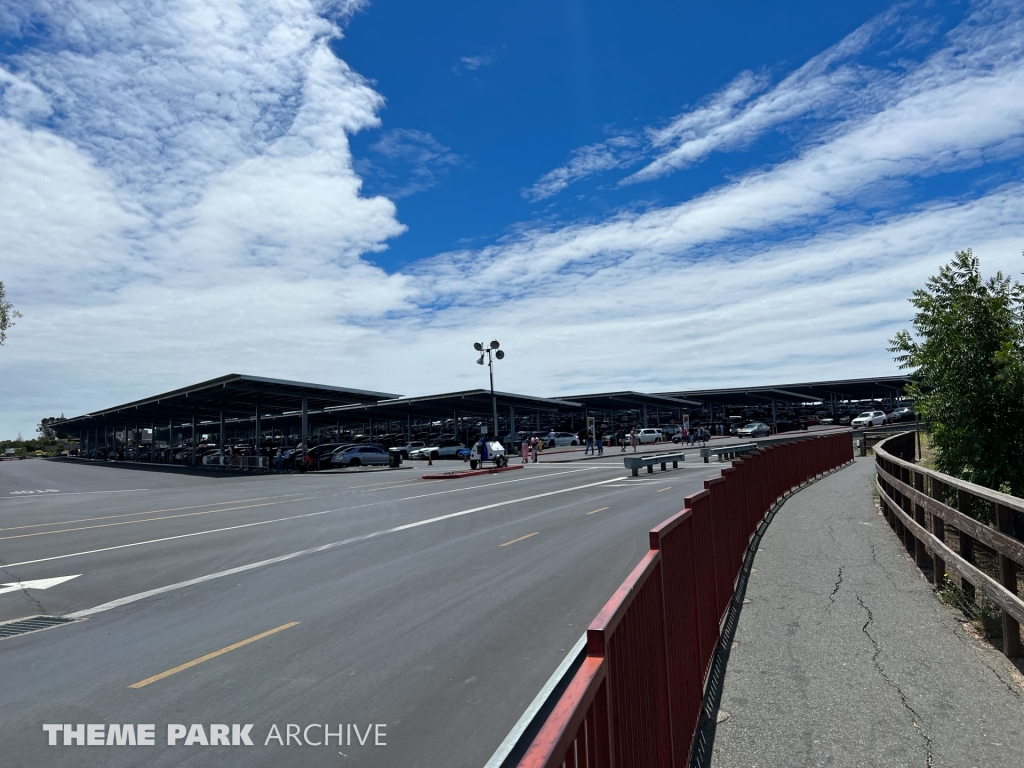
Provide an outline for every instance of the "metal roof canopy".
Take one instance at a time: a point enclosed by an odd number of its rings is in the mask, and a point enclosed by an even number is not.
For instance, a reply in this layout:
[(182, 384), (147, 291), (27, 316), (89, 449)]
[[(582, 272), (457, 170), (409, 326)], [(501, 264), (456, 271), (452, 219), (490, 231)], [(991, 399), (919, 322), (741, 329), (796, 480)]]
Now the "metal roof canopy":
[[(447, 418), (457, 412), (461, 415), (491, 416), (492, 410), (491, 394), (489, 390), (478, 389), (419, 397), (387, 399), (371, 404), (359, 404), (328, 408), (324, 414), (340, 418), (361, 415), (377, 419), (403, 419), (407, 417), (426, 418)], [(495, 396), (499, 409), (511, 407), (528, 411), (566, 411), (583, 410), (581, 403), (557, 399), (550, 399), (496, 391)]]
[(663, 394), (651, 394), (632, 391), (601, 393), (583, 395), (574, 395), (567, 398), (573, 401), (578, 402), (592, 409), (607, 411), (630, 409), (637, 407), (650, 407), (674, 409), (681, 408), (687, 409), (692, 406), (702, 406), (700, 402)]
[(393, 399), (398, 395), (334, 386), (281, 380), (238, 374), (228, 375), (151, 397), (60, 421), (55, 426), (68, 430), (110, 426), (121, 426), (127, 423), (155, 421), (164, 427), (168, 419), (183, 420), (194, 416), (200, 421), (219, 421), (221, 410), (226, 419), (252, 419), (259, 406), (261, 418), (274, 418), (300, 410), (303, 396), (307, 398), (307, 411), (322, 410), (332, 406), (366, 403)]
[(867, 400), (890, 395), (902, 396), (911, 378), (905, 376), (884, 377), (853, 379), (748, 387), (682, 391), (661, 393), (670, 397), (683, 397), (716, 405), (757, 405), (772, 401), (794, 403), (814, 402), (819, 401), (827, 403), (834, 397), (838, 400)]

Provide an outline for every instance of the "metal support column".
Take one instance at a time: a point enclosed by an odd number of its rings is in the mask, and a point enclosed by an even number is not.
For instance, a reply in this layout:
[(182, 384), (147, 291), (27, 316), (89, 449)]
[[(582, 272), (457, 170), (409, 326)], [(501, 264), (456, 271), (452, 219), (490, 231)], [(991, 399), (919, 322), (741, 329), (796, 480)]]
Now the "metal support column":
[(308, 449), (308, 397), (303, 395), (301, 402), (301, 434), (300, 438), (301, 442), (301, 449), (303, 452)]
[(255, 407), (254, 436), (254, 442), (255, 456), (259, 457), (261, 454), (261, 424), (259, 404), (257, 403)]
[(225, 454), (224, 452), (225, 434), (225, 422), (223, 410), (219, 410), (219, 435), (218, 446), (219, 454), (222, 458)]
[(516, 429), (515, 426), (515, 412), (514, 405), (509, 404), (509, 423), (508, 434), (510, 445), (514, 442)]
[(197, 423), (195, 414), (193, 412), (191, 422), (191, 455), (190, 464), (194, 466), (196, 464), (197, 456)]

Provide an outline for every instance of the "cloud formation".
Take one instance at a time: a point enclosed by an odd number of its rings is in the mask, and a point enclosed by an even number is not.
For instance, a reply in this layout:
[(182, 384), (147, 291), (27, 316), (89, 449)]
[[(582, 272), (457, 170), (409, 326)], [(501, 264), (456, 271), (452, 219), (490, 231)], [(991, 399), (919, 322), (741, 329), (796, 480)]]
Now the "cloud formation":
[[(1015, 4), (982, 3), (917, 64), (877, 76), (847, 64), (840, 46), (820, 55), (789, 87), (741, 72), (729, 87), (642, 138), (668, 169), (743, 142), (792, 115), (826, 114), (786, 158), (675, 204), (568, 226), (519, 225), (516, 233), (480, 249), (433, 255), (390, 275), (364, 258), (404, 231), (391, 198), (366, 195), (347, 143), (350, 133), (377, 126), (383, 98), (327, 48), (343, 12), (295, 0), (284, 6), (192, 2), (171, 7), (123, 2), (103, 9), (114, 21), (90, 25), (96, 3), (68, 2), (9, 7), (6, 18), (59, 27), (46, 46), (3, 58), (0, 125), (0, 230), (6, 234), (0, 265), (10, 297), (25, 315), (0, 355), (5, 404), (0, 433), (27, 432), (44, 414), (82, 412), (233, 371), (415, 394), (479, 386), (469, 344), (476, 335), (499, 338), (508, 354), (499, 372), (501, 389), (553, 395), (586, 389), (666, 389), (861, 375), (893, 369), (884, 341), (909, 320), (908, 294), (957, 248), (972, 246), (986, 269), (1019, 272), (1024, 226), (1024, 186), (1000, 180), (908, 204), (890, 192), (909, 183), (1024, 156), (1024, 21)], [(424, 168), (423, 185), (457, 162), (453, 152), (421, 131), (390, 129), (374, 144), (374, 156)], [(595, 170), (621, 168), (635, 145), (613, 139), (578, 151), (560, 176), (548, 174), (546, 189), (560, 189)], [(935, 33), (896, 21), (898, 44), (907, 45)]]

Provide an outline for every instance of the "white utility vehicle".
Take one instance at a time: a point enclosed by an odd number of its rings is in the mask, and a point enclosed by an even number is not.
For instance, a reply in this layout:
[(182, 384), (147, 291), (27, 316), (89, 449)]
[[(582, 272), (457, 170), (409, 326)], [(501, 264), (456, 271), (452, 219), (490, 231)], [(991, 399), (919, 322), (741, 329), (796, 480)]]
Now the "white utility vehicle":
[(486, 462), (493, 462), (495, 466), (500, 468), (506, 466), (508, 462), (506, 451), (503, 445), (497, 441), (486, 441), (482, 439), (474, 443), (470, 453), (470, 466), (472, 470), (475, 470)]

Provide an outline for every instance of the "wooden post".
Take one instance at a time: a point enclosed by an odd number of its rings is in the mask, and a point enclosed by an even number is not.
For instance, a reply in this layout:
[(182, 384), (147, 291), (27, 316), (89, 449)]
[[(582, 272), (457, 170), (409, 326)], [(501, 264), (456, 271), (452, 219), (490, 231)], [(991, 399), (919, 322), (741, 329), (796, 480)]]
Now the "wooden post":
[[(974, 553), (974, 539), (962, 531), (959, 531), (959, 556), (971, 564), (975, 564)], [(969, 516), (970, 494), (963, 490), (957, 489), (957, 496), (958, 511)], [(968, 600), (973, 602), (975, 597), (975, 587), (965, 579), (960, 578), (961, 588)]]
[[(915, 538), (915, 557), (918, 567), (923, 569), (931, 565), (931, 559), (928, 555), (924, 542)], [(917, 523), (927, 530), (929, 529), (926, 518), (924, 508), (918, 504), (913, 504), (914, 518)], [(913, 480), (913, 487), (920, 492), (924, 493), (924, 476), (922, 472), (912, 472)]]
[[(1018, 621), (1012, 617), (1006, 612), (1002, 610), (1003, 640), (1003, 652), (1008, 657), (1021, 657), (1021, 650), (1020, 627)], [(999, 578), (1001, 585), (1013, 593), (1017, 595), (1017, 572), (1016, 563), (1008, 557), (999, 553)], [(1012, 537), (1014, 536), (1013, 514), (1011, 509), (1001, 505), (996, 505), (997, 528), (1000, 532)]]
[[(937, 552), (932, 555), (933, 569), (933, 583), (938, 587), (942, 585), (945, 578), (945, 563)], [(944, 521), (939, 517), (935, 515), (931, 515), (932, 527), (932, 532), (940, 541), (945, 542), (944, 533)], [(930, 495), (933, 499), (941, 501), (943, 488), (941, 482), (931, 477), (929, 485)]]

